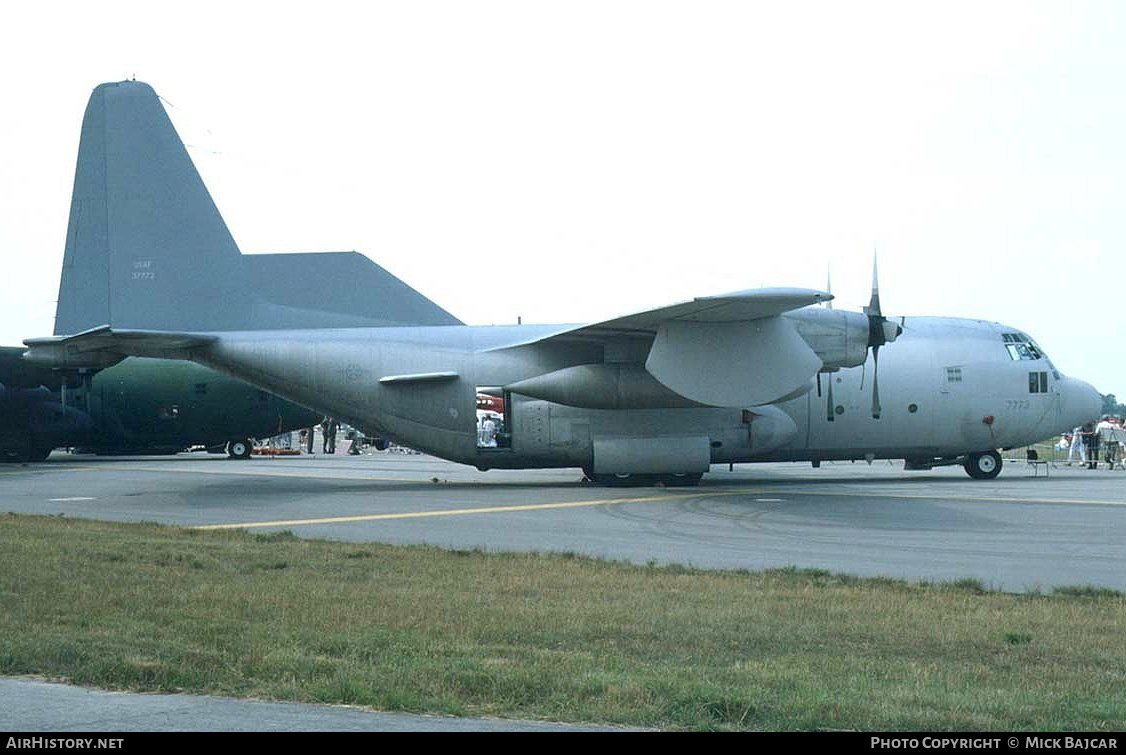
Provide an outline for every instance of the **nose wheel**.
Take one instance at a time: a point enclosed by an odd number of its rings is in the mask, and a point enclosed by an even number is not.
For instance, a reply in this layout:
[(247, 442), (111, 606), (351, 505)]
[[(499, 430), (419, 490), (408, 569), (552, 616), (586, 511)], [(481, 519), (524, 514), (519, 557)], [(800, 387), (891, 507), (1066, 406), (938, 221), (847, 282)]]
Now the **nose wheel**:
[(1000, 454), (994, 450), (986, 452), (968, 454), (963, 466), (969, 476), (975, 479), (993, 479), (1001, 472), (1002, 462)]

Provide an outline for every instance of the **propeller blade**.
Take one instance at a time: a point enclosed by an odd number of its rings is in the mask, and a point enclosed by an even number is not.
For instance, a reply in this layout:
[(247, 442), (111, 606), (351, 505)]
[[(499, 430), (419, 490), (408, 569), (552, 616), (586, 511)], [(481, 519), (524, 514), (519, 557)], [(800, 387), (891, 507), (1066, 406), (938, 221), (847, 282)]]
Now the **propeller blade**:
[(879, 297), (877, 257), (874, 252), (873, 261), (873, 268), (872, 291), (870, 303), (864, 312), (868, 315), (869, 327), (869, 336), (868, 345), (872, 350), (873, 358), (872, 415), (873, 419), (879, 419), (882, 411), (878, 390), (878, 353), (881, 346), (895, 340), (902, 331), (902, 326), (889, 321), (882, 314)]
[(878, 384), (878, 357), (879, 345), (873, 347), (873, 358), (874, 368), (873, 372), (872, 411), (872, 415), (874, 419), (879, 419), (881, 414), (882, 408), (879, 401)]
[(901, 322), (897, 325), (882, 315), (879, 292), (877, 260), (874, 255), (873, 264), (873, 277), (871, 298), (868, 306), (863, 309), (869, 320), (869, 347), (880, 346), (893, 341), (902, 333), (905, 317), (901, 317)]
[(877, 261), (876, 256), (874, 252), (873, 264), (872, 289), (870, 303), (865, 312), (871, 316), (879, 317), (882, 316), (880, 305), (879, 296)]
[[(827, 269), (827, 275), (826, 292), (831, 296), (832, 292), (831, 285), (831, 265)], [(832, 310), (832, 299), (830, 298), (826, 303), (826, 308)]]
[(835, 418), (832, 388), (833, 380), (831, 373), (828, 380), (827, 399), (827, 421), (831, 422), (835, 421)]

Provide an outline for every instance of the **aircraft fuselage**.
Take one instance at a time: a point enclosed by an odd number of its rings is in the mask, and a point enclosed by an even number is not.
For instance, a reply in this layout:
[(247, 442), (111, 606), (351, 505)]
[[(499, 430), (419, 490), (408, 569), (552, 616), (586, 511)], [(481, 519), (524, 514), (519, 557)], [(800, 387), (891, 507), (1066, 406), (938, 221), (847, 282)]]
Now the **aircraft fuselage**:
[[(607, 352), (602, 344), (560, 346), (536, 340), (567, 326), (465, 326), (224, 333), (218, 343), (193, 354), (193, 358), (378, 435), (438, 456), (483, 468), (581, 467), (622, 473), (672, 471), (681, 456), (688, 472), (709, 464), (770, 460), (810, 460), (904, 458), (923, 465), (973, 452), (1028, 444), (1066, 430), (1096, 414), (1098, 394), (1089, 385), (1066, 377), (1017, 329), (984, 321), (922, 317), (905, 319), (903, 335), (880, 355), (881, 416), (874, 420), (871, 410), (872, 362), (819, 375), (820, 386), (772, 406), (725, 408), (696, 406), (602, 409), (570, 405), (508, 392), (507, 445), (480, 448), (476, 412), (477, 394), (578, 365), (606, 365)], [(640, 368), (645, 350), (625, 345), (619, 355), (622, 365)], [(801, 316), (814, 317), (827, 310), (809, 309)], [(528, 340), (528, 346), (501, 348)]]
[[(481, 468), (581, 467), (595, 480), (631, 475), (695, 479), (716, 462), (904, 458), (917, 468), (964, 457), (971, 476), (990, 477), (1000, 469), (996, 449), (1033, 442), (1097, 416), (1102, 401), (1093, 387), (1061, 376), (1028, 337), (1016, 329), (981, 321), (914, 318), (900, 323), (882, 314), (874, 263), (871, 299), (863, 314), (817, 307), (832, 300), (830, 293), (798, 288), (762, 288), (705, 296), (586, 325), (468, 327), (388, 273), (374, 281), (349, 280), (349, 296), (370, 303), (360, 322), (349, 313), (303, 305), (312, 280), (288, 274), (277, 281), (253, 275), (151, 86), (135, 81), (102, 84), (93, 91), (83, 119), (58, 314), (72, 334), (27, 341), (30, 361), (52, 367), (106, 368), (126, 356), (191, 359), (300, 404), (411, 447)], [(503, 415), (477, 410), (480, 395), (500, 397)]]

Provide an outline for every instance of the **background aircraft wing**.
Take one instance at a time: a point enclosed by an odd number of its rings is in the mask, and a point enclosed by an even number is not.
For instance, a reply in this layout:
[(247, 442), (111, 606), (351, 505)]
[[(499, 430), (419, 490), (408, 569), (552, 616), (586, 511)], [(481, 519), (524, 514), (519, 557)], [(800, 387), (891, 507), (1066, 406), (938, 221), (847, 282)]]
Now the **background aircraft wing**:
[(25, 357), (32, 363), (62, 368), (104, 368), (117, 363), (127, 356), (179, 359), (189, 359), (191, 350), (211, 345), (217, 340), (217, 335), (124, 329), (114, 329), (107, 325), (91, 329), (75, 335), (28, 339), (23, 342), (29, 347)]

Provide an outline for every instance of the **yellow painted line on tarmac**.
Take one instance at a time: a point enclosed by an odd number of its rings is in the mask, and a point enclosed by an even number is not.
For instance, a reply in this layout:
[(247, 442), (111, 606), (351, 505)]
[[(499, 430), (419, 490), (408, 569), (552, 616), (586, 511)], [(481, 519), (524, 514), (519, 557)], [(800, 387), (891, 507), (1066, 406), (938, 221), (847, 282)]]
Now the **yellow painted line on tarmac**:
[(684, 493), (639, 497), (503, 506), (382, 514), (333, 517), (309, 519), (206, 525), (192, 528), (200, 530), (213, 530), (342, 523), (483, 514), (574, 508), (607, 505), (650, 503), (689, 498), (724, 497), (754, 491), (725, 491), (710, 493)]
[[(1027, 497), (907, 493), (800, 489), (786, 487), (780, 488), (733, 489), (694, 495), (708, 497), (753, 493), (760, 494), (915, 499), (935, 499), (956, 502), (969, 502), (973, 501), (1009, 503), (1125, 506), (1126, 500), (1103, 500), (1060, 498), (1031, 498)], [(416, 470), (401, 477), (380, 476), (362, 471), (352, 473), (341, 470), (326, 470), (322, 467), (307, 469), (290, 468), (282, 469), (249, 468), (245, 467), (203, 468), (198, 461), (174, 466), (127, 466), (128, 471), (139, 471), (163, 473), (199, 474), (289, 478), (355, 480), (371, 482), (421, 483), (429, 480), (418, 477)], [(594, 502), (574, 502), (575, 506), (592, 505), (605, 503), (650, 502), (693, 495), (688, 492), (657, 497)], [(79, 471), (94, 470), (109, 471), (111, 467), (105, 467), (78, 463), (50, 471)], [(6, 469), (0, 466), (0, 475), (9, 472), (17, 474), (44, 471), (40, 468)], [(456, 510), (449, 513), (476, 513), (491, 511), (503, 512), (511, 509), (499, 508)], [(418, 516), (415, 514), (380, 515), (395, 518)], [(544, 504), (539, 507), (558, 508), (565, 504)], [(222, 464), (227, 460), (217, 460), (214, 464)], [(442, 515), (435, 511), (425, 515)], [(469, 480), (454, 482), (472, 484)], [(270, 526), (263, 524), (246, 526)], [(974, 481), (965, 481), (972, 486)]]
[[(727, 491), (701, 494), (707, 497), (752, 493), (776, 495), (795, 495), (917, 499), (936, 499), (957, 502), (973, 501), (1036, 504), (1108, 505), (1115, 506), (1126, 505), (1126, 500), (1100, 500), (1065, 498), (1035, 498), (1012, 496), (955, 495), (941, 493), (935, 494), (884, 492), (797, 489), (793, 488), (757, 488), (753, 489), (731, 489)], [(351, 473), (340, 470), (323, 471), (323, 467), (307, 470), (295, 469), (250, 469), (243, 467), (237, 469), (131, 466), (128, 471), (145, 471), (150, 472), (250, 476), (293, 478), (356, 480), (376, 482), (422, 483), (429, 480), (418, 477), (416, 473), (401, 477), (378, 476), (371, 473), (359, 472)], [(665, 500), (692, 494), (683, 494), (644, 499), (613, 499), (619, 502)], [(95, 466), (73, 467), (73, 469), (103, 469)], [(487, 509), (483, 510), (503, 512), (505, 508)], [(561, 504), (544, 504), (548, 507), (559, 507)], [(590, 505), (584, 502), (575, 502), (577, 506)], [(454, 482), (472, 484), (470, 480)], [(478, 510), (464, 510), (476, 514)], [(972, 480), (965, 484), (974, 484)]]
[(203, 525), (192, 528), (200, 530), (218, 530), (381, 521), (549, 510), (609, 505), (656, 503), (678, 500), (754, 495), (815, 496), (909, 499), (966, 502), (1018, 503), (1023, 504), (1110, 505), (1126, 505), (1126, 501), (1109, 501), (1047, 498), (1037, 499), (1010, 497), (932, 495), (881, 492), (818, 491), (764, 488), (760, 489), (733, 489), (711, 492), (685, 492), (628, 498), (618, 498), (536, 504), (468, 508), (382, 514)]

